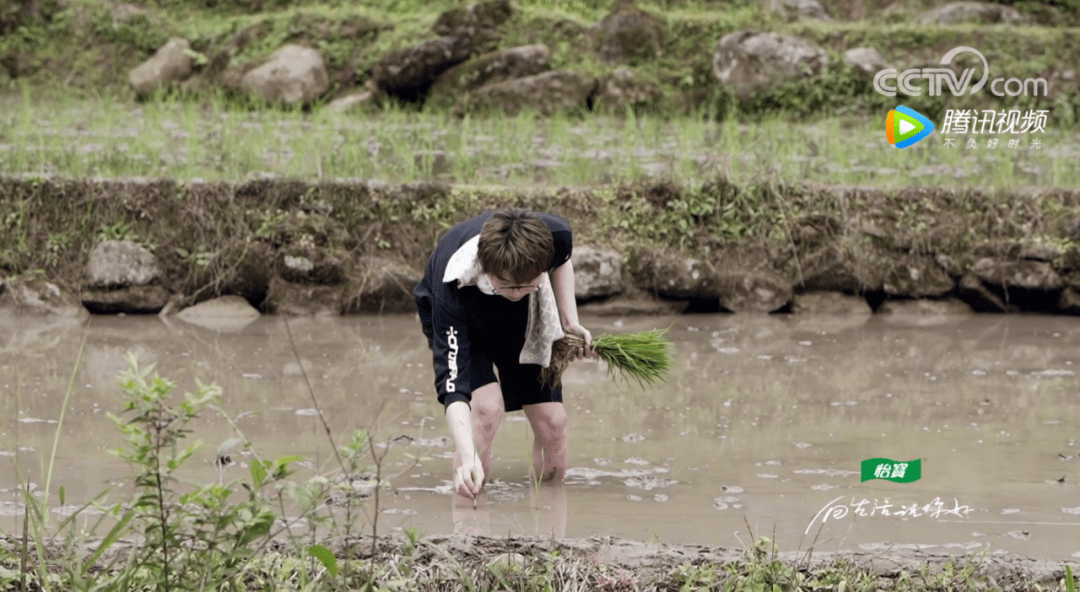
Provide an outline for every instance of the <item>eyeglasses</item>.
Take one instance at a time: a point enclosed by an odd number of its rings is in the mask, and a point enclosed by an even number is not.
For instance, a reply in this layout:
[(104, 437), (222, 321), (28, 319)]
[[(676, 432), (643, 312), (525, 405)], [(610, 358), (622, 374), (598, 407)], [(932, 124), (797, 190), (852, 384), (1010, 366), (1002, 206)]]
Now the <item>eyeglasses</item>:
[(495, 287), (502, 290), (534, 289), (539, 288), (539, 281), (533, 284), (523, 285), (502, 285), (502, 281), (497, 278), (491, 278), (500, 285)]

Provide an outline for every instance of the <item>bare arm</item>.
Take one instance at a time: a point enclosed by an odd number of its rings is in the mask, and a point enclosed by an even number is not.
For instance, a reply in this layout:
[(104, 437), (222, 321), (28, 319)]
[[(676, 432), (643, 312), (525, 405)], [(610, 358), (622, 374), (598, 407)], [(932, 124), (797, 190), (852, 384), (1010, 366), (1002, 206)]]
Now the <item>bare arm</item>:
[(582, 357), (592, 356), (591, 344), (592, 340), (590, 332), (580, 325), (575, 295), (575, 282), (572, 262), (568, 260), (566, 263), (556, 268), (550, 273), (553, 290), (560, 313), (560, 318), (564, 331), (582, 336), (586, 344), (578, 354)]
[(458, 492), (471, 497), (478, 494), (484, 478), (484, 473), (480, 460), (477, 456), (472, 432), (471, 411), (469, 404), (463, 401), (455, 401), (446, 407), (446, 415), (450, 431), (462, 463), (455, 475), (455, 488)]

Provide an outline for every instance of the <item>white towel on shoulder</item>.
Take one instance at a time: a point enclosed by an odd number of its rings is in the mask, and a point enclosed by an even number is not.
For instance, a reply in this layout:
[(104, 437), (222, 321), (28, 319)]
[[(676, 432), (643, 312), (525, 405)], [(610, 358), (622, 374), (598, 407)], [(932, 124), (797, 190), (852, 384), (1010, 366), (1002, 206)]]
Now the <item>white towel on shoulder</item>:
[[(560, 322), (557, 304), (548, 274), (543, 273), (538, 291), (529, 294), (529, 315), (524, 346), (519, 356), (519, 362), (523, 364), (538, 364), (545, 368), (550, 365), (552, 344), (565, 336)], [(476, 285), (484, 294), (497, 295), (489, 278), (482, 268), (477, 255), (479, 239), (479, 235), (469, 240), (452, 255), (445, 270), (443, 282), (457, 281), (459, 287)]]

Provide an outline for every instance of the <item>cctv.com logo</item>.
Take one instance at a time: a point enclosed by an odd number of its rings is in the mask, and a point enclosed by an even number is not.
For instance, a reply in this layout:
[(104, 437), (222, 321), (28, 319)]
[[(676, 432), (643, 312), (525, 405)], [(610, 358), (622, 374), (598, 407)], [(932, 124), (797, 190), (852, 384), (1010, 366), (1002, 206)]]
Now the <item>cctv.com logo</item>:
[[(899, 73), (893, 68), (882, 70), (877, 73), (873, 82), (876, 91), (886, 96), (896, 96), (898, 92), (911, 96), (919, 96), (923, 93), (916, 81), (924, 78), (928, 83), (928, 96), (938, 96), (942, 94), (942, 89), (947, 88), (955, 96), (975, 93), (985, 86), (989, 77), (989, 70), (986, 58), (978, 51), (971, 47), (961, 46), (953, 49), (944, 55), (940, 62), (943, 67), (937, 68), (918, 68), (905, 70)], [(1016, 78), (997, 78), (990, 82), (990, 90), (994, 95), (1015, 97), (1021, 95), (1048, 96), (1048, 81), (1043, 78), (1031, 78), (1023, 80)], [(956, 56), (965, 52), (973, 53), (981, 61), (982, 75), (977, 83), (971, 84), (975, 74), (975, 69), (966, 67), (959, 76), (950, 68), (944, 66), (950, 65)]]

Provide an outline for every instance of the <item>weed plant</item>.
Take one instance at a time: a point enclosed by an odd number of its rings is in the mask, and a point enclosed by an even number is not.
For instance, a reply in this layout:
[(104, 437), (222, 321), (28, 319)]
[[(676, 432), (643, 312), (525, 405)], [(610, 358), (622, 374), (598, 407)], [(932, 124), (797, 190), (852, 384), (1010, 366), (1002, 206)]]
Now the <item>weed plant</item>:
[[(197, 390), (178, 399), (171, 394), (177, 384), (152, 373), (153, 367), (140, 369), (136, 355), (128, 354), (129, 369), (119, 380), (126, 397), (123, 414), (109, 416), (126, 442), (113, 453), (133, 467), (130, 488), (103, 492), (53, 527), (49, 522), (48, 498), (25, 494), (26, 517), (21, 550), (8, 549), (3, 563), (17, 563), (19, 580), (43, 590), (247, 590), (250, 586), (278, 590), (306, 590), (371, 589), (371, 570), (357, 561), (338, 561), (338, 556), (355, 555), (359, 518), (366, 513), (370, 523), (378, 513), (378, 498), (362, 495), (354, 483), (374, 473), (374, 492), (387, 482), (380, 478), (385, 454), (376, 455), (369, 431), (355, 430), (346, 444), (336, 451), (342, 472), (298, 482), (290, 480), (298, 455), (263, 460), (223, 409), (221, 388), (200, 383)], [(208, 410), (222, 415), (238, 435), (218, 447), (216, 464), (222, 472), (222, 479), (208, 484), (182, 480), (186, 463), (204, 448), (202, 440), (188, 441), (196, 420)], [(226, 481), (224, 469), (241, 451), (248, 457), (249, 476)], [(76, 518), (97, 513), (98, 517), (88, 530), (78, 530)], [(121, 502), (107, 503), (104, 498), (119, 490), (129, 496)], [(11, 585), (12, 570), (5, 568), (3, 586)], [(65, 491), (60, 487), (60, 505), (66, 504)], [(361, 506), (374, 503), (374, 514)], [(372, 528), (372, 545), (377, 543), (376, 531)]]

